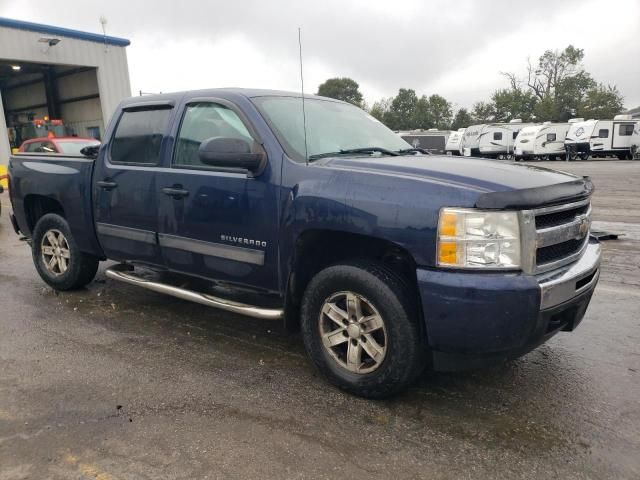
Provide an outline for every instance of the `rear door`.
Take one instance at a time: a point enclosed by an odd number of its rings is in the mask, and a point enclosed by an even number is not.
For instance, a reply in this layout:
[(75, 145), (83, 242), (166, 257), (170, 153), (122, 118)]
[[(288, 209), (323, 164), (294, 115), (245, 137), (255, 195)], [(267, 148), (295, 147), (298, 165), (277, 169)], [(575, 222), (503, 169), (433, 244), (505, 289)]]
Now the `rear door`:
[(158, 182), (157, 176), (160, 165), (167, 132), (173, 112), (171, 103), (128, 108), (122, 112), (108, 145), (96, 164), (94, 176), (94, 215), (98, 238), (105, 253), (109, 258), (161, 265), (162, 260), (157, 242), (158, 218), (157, 200)]
[(179, 127), (174, 133), (175, 143), (171, 156), (170, 168), (161, 172), (156, 187), (159, 194), (159, 223), (158, 238), (166, 266), (172, 270), (210, 279), (229, 281), (263, 289), (274, 290), (278, 289), (277, 234), (277, 187), (272, 179), (277, 174), (269, 163), (260, 175), (253, 177), (244, 172), (236, 172), (204, 164), (197, 153), (201, 142), (212, 137), (223, 137), (239, 139), (255, 146), (262, 142), (248, 120), (234, 104), (222, 99), (195, 99), (186, 103), (182, 109)]
[(633, 136), (636, 126), (636, 122), (623, 122), (619, 123), (613, 123), (613, 130), (612, 149), (619, 149), (630, 148), (631, 144), (631, 140)]

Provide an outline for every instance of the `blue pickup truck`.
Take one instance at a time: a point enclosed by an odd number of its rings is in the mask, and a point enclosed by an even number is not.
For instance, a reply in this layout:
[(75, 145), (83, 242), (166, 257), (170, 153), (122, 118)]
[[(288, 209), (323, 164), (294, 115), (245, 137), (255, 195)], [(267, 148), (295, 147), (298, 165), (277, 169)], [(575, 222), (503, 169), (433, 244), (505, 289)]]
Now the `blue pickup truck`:
[(258, 318), (282, 320), (289, 329), (300, 329), (309, 358), (332, 383), (354, 394), (374, 398), (391, 395), (408, 386), (425, 367), (445, 371), (484, 367), (523, 355), (558, 332), (573, 330), (584, 316), (599, 276), (600, 246), (590, 234), (591, 180), (541, 168), (474, 159), (433, 156), (414, 148), (361, 109), (336, 100), (314, 96), (303, 97), (296, 93), (237, 89), (216, 89), (127, 99), (120, 105), (109, 124), (102, 147), (84, 149), (83, 156), (17, 154), (10, 159), (9, 178), (13, 228), (30, 240), (35, 267), (44, 281), (56, 290), (81, 289), (94, 278), (100, 261), (115, 260), (105, 271), (110, 278), (199, 303)]

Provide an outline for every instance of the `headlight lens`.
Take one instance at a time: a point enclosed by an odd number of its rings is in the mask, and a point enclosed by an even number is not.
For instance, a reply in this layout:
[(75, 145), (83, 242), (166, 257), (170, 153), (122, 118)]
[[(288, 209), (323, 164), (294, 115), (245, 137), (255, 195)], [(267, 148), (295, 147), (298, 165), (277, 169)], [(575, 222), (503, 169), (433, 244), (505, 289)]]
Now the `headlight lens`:
[(438, 231), (438, 241), (437, 262), (438, 266), (461, 268), (516, 269), (520, 267), (520, 232), (517, 212), (513, 211), (502, 212), (455, 208), (443, 208), (440, 212)]

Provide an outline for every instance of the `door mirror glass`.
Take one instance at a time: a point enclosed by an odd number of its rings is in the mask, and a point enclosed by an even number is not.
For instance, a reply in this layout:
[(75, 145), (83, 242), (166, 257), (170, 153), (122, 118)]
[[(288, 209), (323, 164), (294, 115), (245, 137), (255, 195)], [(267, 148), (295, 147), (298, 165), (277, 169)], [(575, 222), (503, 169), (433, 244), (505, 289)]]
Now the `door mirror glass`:
[(264, 157), (263, 153), (252, 153), (250, 143), (243, 139), (228, 137), (214, 137), (203, 141), (198, 150), (199, 157), (201, 162), (207, 165), (226, 168), (234, 168), (245, 169), (251, 171), (256, 171), (261, 167)]

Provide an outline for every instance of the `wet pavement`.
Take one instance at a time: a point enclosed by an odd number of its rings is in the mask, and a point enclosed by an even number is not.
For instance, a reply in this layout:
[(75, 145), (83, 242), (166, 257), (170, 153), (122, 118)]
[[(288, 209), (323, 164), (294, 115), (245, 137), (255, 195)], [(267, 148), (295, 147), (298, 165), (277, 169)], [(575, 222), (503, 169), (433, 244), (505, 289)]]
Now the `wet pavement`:
[(392, 400), (368, 401), (347, 395), (326, 384), (307, 362), (299, 336), (284, 334), (279, 324), (248, 319), (171, 298), (105, 279), (103, 265), (95, 281), (82, 291), (56, 294), (39, 279), (32, 265), (28, 247), (13, 234), (7, 216), (7, 195), (2, 195), (3, 212), (0, 221), (0, 479), (278, 478), (469, 478), (575, 478), (640, 479), (640, 237), (640, 162), (557, 162), (544, 165), (592, 176), (597, 188), (593, 211), (597, 222), (614, 222), (622, 239), (604, 243), (605, 258), (601, 280), (584, 321), (574, 333), (563, 333), (523, 358), (493, 369), (459, 374), (425, 374), (412, 389)]

